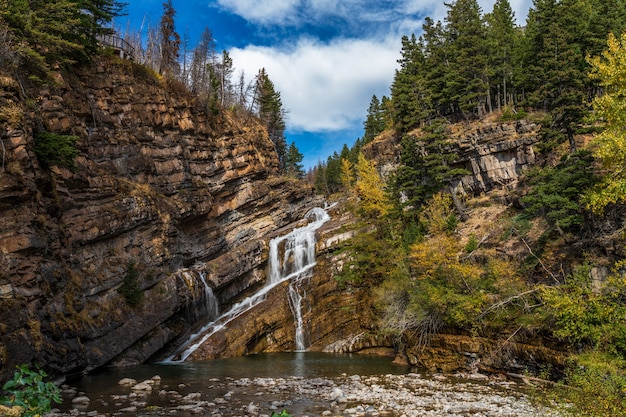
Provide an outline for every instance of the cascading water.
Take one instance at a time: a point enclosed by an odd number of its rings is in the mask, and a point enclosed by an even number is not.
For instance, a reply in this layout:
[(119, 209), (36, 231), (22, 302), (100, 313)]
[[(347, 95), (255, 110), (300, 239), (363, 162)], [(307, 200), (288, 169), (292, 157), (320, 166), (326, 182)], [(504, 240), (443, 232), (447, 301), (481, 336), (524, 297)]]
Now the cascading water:
[(215, 296), (212, 290), (206, 281), (206, 276), (204, 273), (200, 273), (200, 280), (204, 287), (204, 296), (206, 313), (208, 318), (212, 319), (216, 318), (219, 314), (219, 302)]
[[(187, 270), (182, 272), (180, 276), (184, 282), (191, 291), (191, 293), (194, 298), (195, 311), (193, 312), (197, 318), (203, 317), (211, 320), (216, 318), (219, 314), (219, 303), (212, 290), (206, 282), (206, 275), (202, 273), (197, 274), (191, 270)], [(202, 290), (200, 290), (199, 282), (202, 286)]]
[(292, 281), (289, 286), (289, 304), (294, 317), (295, 331), (295, 345), (297, 351), (303, 351), (306, 349), (307, 345), (305, 337), (305, 331), (302, 308), (302, 301), (306, 296), (306, 292), (301, 284), (303, 280), (311, 275), (307, 274)]
[[(227, 311), (205, 325), (196, 333), (191, 336), (175, 354), (167, 358), (164, 362), (174, 363), (183, 362), (210, 337), (227, 326), (233, 320), (254, 307), (264, 300), (267, 293), (279, 284), (288, 280), (293, 280), (292, 284), (298, 285), (304, 277), (309, 276), (315, 263), (315, 233), (330, 217), (323, 208), (313, 208), (304, 217), (312, 220), (307, 225), (295, 229), (288, 234), (271, 240), (269, 244), (269, 276), (266, 285), (253, 295), (234, 305)], [(305, 350), (304, 326), (302, 320), (301, 304), (302, 298), (297, 289), (293, 289), (297, 295), (290, 303), (293, 312), (296, 325), (296, 350)], [(290, 284), (290, 295), (292, 290)]]

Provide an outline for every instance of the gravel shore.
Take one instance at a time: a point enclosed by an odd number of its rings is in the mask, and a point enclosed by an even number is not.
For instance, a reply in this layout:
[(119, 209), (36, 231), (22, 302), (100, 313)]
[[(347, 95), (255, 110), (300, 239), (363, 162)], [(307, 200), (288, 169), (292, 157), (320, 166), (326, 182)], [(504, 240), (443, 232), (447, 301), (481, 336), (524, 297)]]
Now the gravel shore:
[(516, 382), (480, 374), (458, 375), (426, 375), (412, 373), (403, 375), (362, 376), (356, 375), (344, 375), (334, 378), (273, 378), (209, 379), (203, 387), (181, 384), (176, 387), (162, 386), (160, 376), (143, 381), (124, 379), (119, 382), (116, 393), (109, 393), (90, 398), (68, 386), (64, 387), (64, 411), (56, 411), (50, 415), (58, 417), (141, 416), (163, 416), (266, 417), (284, 410), (295, 417), (309, 416), (386, 417), (430, 417), (447, 416), (504, 417), (559, 416), (556, 412), (533, 405)]

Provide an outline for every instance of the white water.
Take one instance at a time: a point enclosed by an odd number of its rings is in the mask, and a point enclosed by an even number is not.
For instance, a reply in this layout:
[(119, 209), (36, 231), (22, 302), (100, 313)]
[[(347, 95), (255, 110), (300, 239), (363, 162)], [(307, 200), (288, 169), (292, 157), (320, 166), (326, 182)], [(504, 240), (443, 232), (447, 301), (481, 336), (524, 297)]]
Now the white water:
[(307, 345), (305, 337), (305, 332), (302, 309), (302, 301), (306, 296), (306, 292), (303, 286), (301, 285), (303, 280), (309, 276), (308, 274), (292, 281), (289, 286), (289, 304), (294, 317), (295, 329), (295, 341), (296, 351), (302, 351), (306, 350)]
[(219, 314), (219, 302), (215, 296), (212, 290), (206, 281), (206, 276), (204, 273), (200, 273), (200, 279), (204, 286), (204, 295), (206, 314), (209, 319), (215, 319)]
[[(288, 234), (271, 240), (269, 244), (269, 276), (266, 285), (256, 293), (234, 305), (227, 311), (205, 325), (196, 333), (192, 334), (188, 340), (178, 349), (176, 353), (165, 359), (165, 363), (178, 363), (183, 362), (208, 339), (238, 317), (264, 301), (266, 294), (280, 283), (291, 280), (295, 282), (310, 274), (315, 264), (315, 233), (330, 217), (324, 209), (318, 208), (312, 208), (304, 217), (313, 220), (305, 226), (295, 229)], [(292, 307), (296, 324), (296, 350), (305, 350), (304, 331), (301, 310), (301, 297), (297, 295), (300, 299), (297, 303), (297, 314), (296, 308)]]
[[(196, 309), (195, 313), (197, 317), (205, 317), (211, 320), (215, 318), (219, 315), (219, 303), (212, 290), (206, 282), (206, 275), (202, 273), (197, 274), (191, 270), (187, 270), (182, 272), (180, 276), (190, 290), (193, 297), (202, 297), (203, 305), (195, 301)], [(199, 290), (198, 282), (202, 285), (202, 291)]]

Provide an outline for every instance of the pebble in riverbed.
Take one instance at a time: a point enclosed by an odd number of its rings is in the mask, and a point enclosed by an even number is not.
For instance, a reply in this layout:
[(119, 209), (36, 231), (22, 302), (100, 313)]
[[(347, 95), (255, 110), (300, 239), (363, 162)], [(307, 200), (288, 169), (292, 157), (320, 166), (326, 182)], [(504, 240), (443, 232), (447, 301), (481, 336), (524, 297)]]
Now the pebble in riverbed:
[[(196, 415), (220, 417), (267, 417), (273, 412), (286, 411), (298, 417), (331, 416), (362, 417), (438, 417), (442, 416), (485, 417), (559, 417), (557, 412), (535, 407), (523, 395), (511, 388), (514, 383), (489, 378), (482, 375), (472, 378), (459, 378), (451, 375), (425, 376), (413, 373), (405, 375), (363, 376), (354, 375), (335, 378), (245, 378), (234, 380), (230, 378), (221, 381), (213, 379), (206, 383), (222, 387), (221, 396), (208, 398), (206, 393), (197, 392), (185, 393), (165, 389), (158, 391), (158, 397), (168, 400), (169, 406), (160, 408), (151, 407), (145, 398), (144, 391), (134, 388), (141, 383), (123, 384), (126, 394), (111, 397), (108, 401), (119, 406), (115, 415), (156, 416), (183, 416)], [(95, 411), (83, 411), (75, 409), (66, 414), (56, 413), (56, 416), (96, 417), (102, 415)], [(304, 403), (310, 406), (304, 414), (294, 412)], [(152, 387), (159, 384), (152, 378), (153, 384), (143, 381)]]

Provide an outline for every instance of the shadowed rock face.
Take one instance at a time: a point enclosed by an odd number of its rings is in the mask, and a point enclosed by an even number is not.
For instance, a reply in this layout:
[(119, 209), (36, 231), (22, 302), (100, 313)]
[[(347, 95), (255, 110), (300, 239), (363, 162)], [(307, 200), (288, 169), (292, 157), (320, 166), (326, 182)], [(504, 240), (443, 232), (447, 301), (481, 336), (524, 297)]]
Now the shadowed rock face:
[[(4, 149), (0, 180), (0, 379), (5, 379), (18, 363), (39, 363), (53, 373), (64, 374), (87, 371), (109, 363), (125, 364), (145, 361), (175, 339), (183, 337), (203, 314), (203, 284), (198, 279), (200, 272), (212, 270), (210, 283), (221, 303), (226, 304), (248, 292), (265, 279), (268, 234), (301, 218), (310, 208), (319, 203), (308, 185), (277, 176), (278, 161), (273, 145), (262, 126), (231, 113), (214, 116), (187, 94), (170, 91), (129, 63), (100, 62), (80, 74), (61, 80), (60, 86), (28, 95), (34, 99), (22, 100), (16, 83), (0, 89), (0, 107), (16, 109), (17, 117), (0, 119), (0, 137)], [(34, 136), (39, 130), (77, 136), (79, 153), (74, 170), (56, 166), (44, 168), (33, 154)], [(123, 293), (128, 290), (142, 293), (140, 301), (133, 304)], [(182, 271), (191, 271), (192, 280), (182, 278)]]

